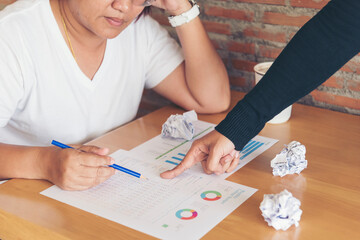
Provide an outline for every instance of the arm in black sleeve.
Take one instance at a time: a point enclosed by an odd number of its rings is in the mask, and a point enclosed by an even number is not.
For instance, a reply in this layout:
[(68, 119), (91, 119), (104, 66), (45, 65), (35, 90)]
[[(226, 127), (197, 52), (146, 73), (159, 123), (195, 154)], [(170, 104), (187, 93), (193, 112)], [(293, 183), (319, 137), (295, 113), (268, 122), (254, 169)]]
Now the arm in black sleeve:
[(297, 32), (297, 33), (274, 62), (263, 78), (234, 108), (216, 128), (216, 130), (231, 140), (234, 144), (237, 150), (241, 150), (248, 141), (261, 131), (267, 121), (280, 112), (285, 108), (310, 92), (325, 81), (355, 55), (360, 51), (360, 1), (348, 0), (332, 0)]

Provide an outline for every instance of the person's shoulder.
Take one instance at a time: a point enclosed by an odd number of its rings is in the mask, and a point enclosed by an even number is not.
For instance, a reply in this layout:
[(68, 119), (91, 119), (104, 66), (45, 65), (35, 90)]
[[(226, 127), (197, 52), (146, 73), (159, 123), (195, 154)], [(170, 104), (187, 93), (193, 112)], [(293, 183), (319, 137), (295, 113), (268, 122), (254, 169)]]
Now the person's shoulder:
[(32, 10), (34, 10), (39, 6), (42, 4), (46, 3), (46, 0), (18, 0), (13, 3), (7, 6), (2, 10), (0, 12), (0, 24), (6, 22), (7, 24), (15, 21), (23, 18), (20, 16), (30, 16)]
[(42, 22), (44, 18), (44, 14), (48, 9), (50, 5), (48, 0), (18, 0), (10, 5), (4, 8), (0, 13), (0, 39), (1, 39), (11, 45), (17, 44), (23, 40), (27, 39), (27, 35), (35, 34), (34, 29), (38, 30), (41, 26)]
[(28, 45), (26, 44), (32, 36), (38, 35), (39, 27), (39, 23), (43, 17), (42, 12), (49, 7), (49, 0), (17, 0), (17, 1), (9, 5), (3, 9), (0, 13), (0, 47), (3, 51), (3, 48), (10, 49), (15, 53), (22, 54), (24, 50)]

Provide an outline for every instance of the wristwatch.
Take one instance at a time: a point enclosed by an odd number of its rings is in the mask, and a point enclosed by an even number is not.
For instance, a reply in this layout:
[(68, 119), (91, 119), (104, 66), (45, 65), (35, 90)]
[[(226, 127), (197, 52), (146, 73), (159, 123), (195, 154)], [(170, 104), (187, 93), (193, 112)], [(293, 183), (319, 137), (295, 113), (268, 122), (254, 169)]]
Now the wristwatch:
[(192, 7), (191, 9), (179, 15), (175, 16), (169, 16), (168, 19), (172, 27), (177, 27), (189, 22), (198, 16), (200, 13), (199, 5), (197, 4), (195, 0), (189, 0), (190, 4), (191, 2)]

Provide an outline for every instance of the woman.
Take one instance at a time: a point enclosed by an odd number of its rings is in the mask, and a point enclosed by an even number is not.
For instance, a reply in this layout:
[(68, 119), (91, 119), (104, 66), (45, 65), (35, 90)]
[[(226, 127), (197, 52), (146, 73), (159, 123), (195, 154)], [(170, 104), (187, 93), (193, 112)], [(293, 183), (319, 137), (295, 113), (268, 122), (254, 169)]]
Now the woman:
[(176, 16), (191, 12), (192, 19), (187, 23), (178, 22), (176, 30), (182, 46), (182, 51), (161, 26), (148, 16), (139, 16), (151, 1), (129, 0), (20, 0), (5, 8), (0, 15), (0, 178), (15, 178), (46, 179), (64, 189), (71, 190), (87, 189), (104, 181), (114, 174), (114, 169), (105, 166), (111, 164), (114, 160), (107, 156), (108, 150), (91, 146), (75, 145), (80, 151), (72, 149), (60, 149), (48, 146), (52, 138), (68, 144), (81, 144), (129, 121), (135, 117), (144, 87), (151, 88), (185, 109), (193, 109), (201, 113), (212, 113), (222, 111), (229, 107), (229, 86), (226, 70), (210, 41), (191, 3), (186, 0), (162, 0), (152, 1), (153, 6), (164, 9), (171, 15)]

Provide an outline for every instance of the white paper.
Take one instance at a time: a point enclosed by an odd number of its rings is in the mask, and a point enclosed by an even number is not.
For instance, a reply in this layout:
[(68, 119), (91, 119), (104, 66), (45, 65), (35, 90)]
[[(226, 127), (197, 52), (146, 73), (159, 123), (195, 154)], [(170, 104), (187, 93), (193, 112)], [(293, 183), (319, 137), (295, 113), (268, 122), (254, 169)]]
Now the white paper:
[(184, 117), (188, 119), (188, 121), (193, 122), (198, 120), (197, 113), (196, 114), (195, 110), (192, 110), (188, 111), (184, 113), (183, 114)]
[[(44, 195), (100, 216), (161, 239), (198, 239), (202, 237), (253, 194), (258, 190), (249, 187), (223, 180), (231, 174), (215, 175), (206, 175), (199, 164), (175, 178), (170, 180), (161, 178), (160, 173), (166, 170), (171, 169), (182, 160), (189, 149), (194, 139), (201, 137), (213, 130), (215, 125), (201, 121), (194, 121), (195, 131), (193, 140), (187, 140), (164, 138), (160, 135), (135, 148), (129, 152), (119, 150), (112, 155), (118, 164), (140, 173), (149, 179), (139, 179), (120, 172), (104, 183), (89, 190), (73, 192), (64, 191), (54, 186), (42, 192)], [(248, 143), (240, 154), (240, 163), (237, 170), (273, 145), (278, 140), (257, 136)]]
[(288, 174), (292, 174), (296, 173), (298, 174), (307, 167), (307, 161), (305, 158), (306, 150), (305, 146), (301, 144), (302, 143), (296, 141), (292, 141), (287, 146), (286, 144), (282, 151), (278, 154), (276, 156), (271, 162), (271, 166), (273, 169), (273, 175), (276, 176), (280, 176), (282, 177)]
[(193, 138), (195, 130), (194, 126), (192, 122), (196, 121), (198, 120), (196, 112), (193, 110), (186, 112), (183, 114), (179, 114), (171, 115), (162, 126), (162, 130), (161, 135), (164, 137), (173, 138), (177, 138), (181, 139), (190, 140)]
[[(195, 134), (193, 140), (173, 139), (165, 138), (159, 135), (140, 145), (132, 149), (131, 152), (136, 156), (143, 159), (147, 159), (149, 163), (153, 163), (156, 164), (157, 174), (173, 168), (182, 161), (184, 157), (190, 148), (193, 141), (207, 134), (213, 130), (216, 125), (202, 121), (195, 121), (193, 123), (195, 127)], [(255, 136), (243, 149), (240, 153), (240, 161), (238, 167), (233, 172), (220, 175), (215, 177), (218, 178), (225, 179), (262, 153), (275, 144), (279, 140), (260, 136)], [(204, 175), (201, 164), (198, 163), (186, 172), (187, 173), (197, 175)]]
[(292, 194), (285, 189), (281, 193), (277, 194), (265, 194), (263, 200), (260, 205), (260, 209), (264, 218), (268, 225), (273, 227), (277, 230), (286, 230), (292, 225), (298, 226), (302, 214), (302, 210), (300, 208), (301, 203), (299, 200), (292, 196)]
[(152, 161), (140, 158), (135, 158), (132, 153), (121, 150), (112, 154), (117, 164), (142, 173), (148, 180), (138, 178), (119, 172), (110, 179), (102, 184), (91, 189), (83, 191), (64, 191), (55, 186), (45, 190), (41, 194), (129, 227), (161, 239), (199, 239), (257, 191), (256, 189), (206, 175), (198, 176), (187, 173), (171, 180), (161, 179), (158, 172), (157, 165)]

